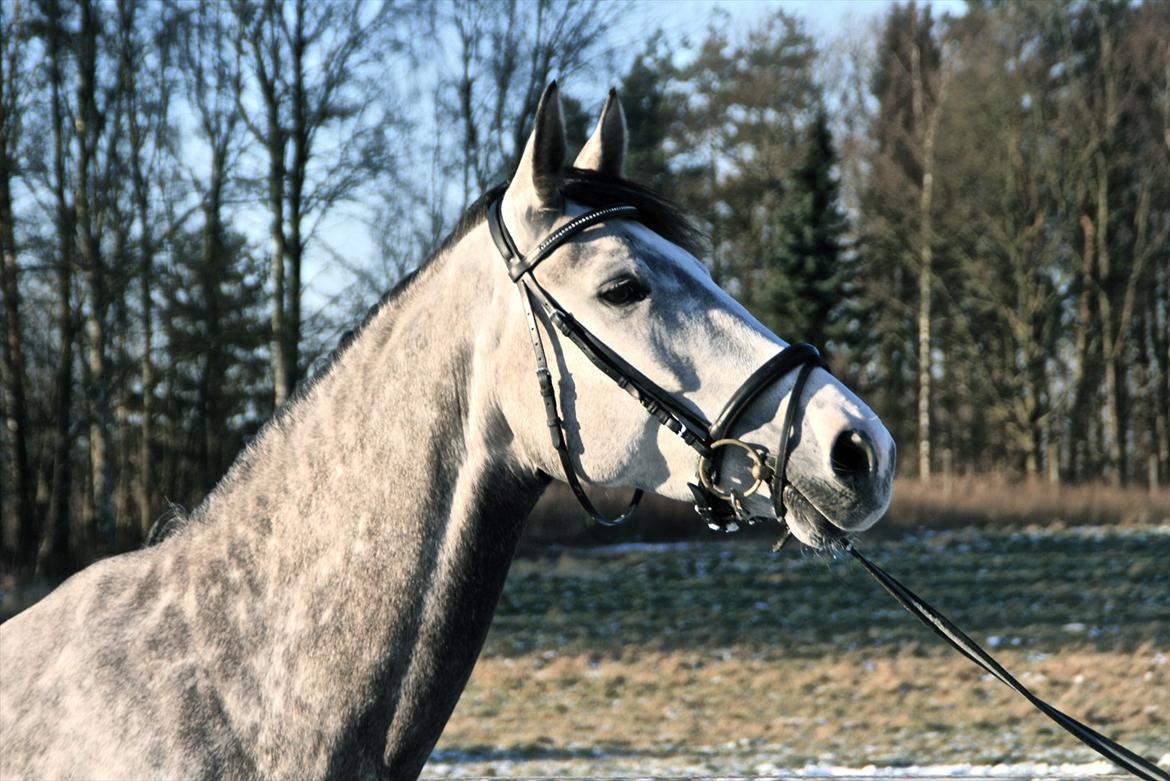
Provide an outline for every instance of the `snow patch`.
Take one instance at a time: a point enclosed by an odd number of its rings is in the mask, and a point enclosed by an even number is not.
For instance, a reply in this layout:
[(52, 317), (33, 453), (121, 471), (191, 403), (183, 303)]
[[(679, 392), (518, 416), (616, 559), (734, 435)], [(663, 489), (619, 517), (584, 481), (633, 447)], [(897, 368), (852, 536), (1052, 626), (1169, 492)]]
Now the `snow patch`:
[[(782, 767), (767, 761), (746, 762), (738, 771), (701, 761), (699, 757), (645, 758), (639, 761), (612, 755), (595, 749), (572, 760), (555, 760), (528, 758), (481, 760), (455, 752), (436, 752), (424, 770), (423, 776), (428, 778), (479, 777), (487, 776), (525, 778), (563, 776), (582, 778), (651, 778), (758, 779), (904, 779), (937, 780), (959, 778), (978, 778), (1007, 780), (1109, 778), (1119, 778), (1119, 768), (1106, 761), (1083, 763), (1053, 763), (1037, 762), (982, 765), (970, 763), (891, 767), (872, 765), (853, 767), (824, 764), (808, 764), (799, 768)], [(1158, 763), (1170, 763), (1170, 753)]]
[(759, 775), (802, 778), (903, 778), (914, 779), (963, 778), (1034, 779), (1056, 778), (1065, 779), (1115, 776), (1118, 772), (1117, 766), (1105, 761), (1076, 764), (1020, 763), (986, 765), (966, 764), (895, 767), (880, 767), (872, 765), (856, 768), (828, 765), (807, 765), (803, 768), (794, 770), (761, 765), (756, 768)]

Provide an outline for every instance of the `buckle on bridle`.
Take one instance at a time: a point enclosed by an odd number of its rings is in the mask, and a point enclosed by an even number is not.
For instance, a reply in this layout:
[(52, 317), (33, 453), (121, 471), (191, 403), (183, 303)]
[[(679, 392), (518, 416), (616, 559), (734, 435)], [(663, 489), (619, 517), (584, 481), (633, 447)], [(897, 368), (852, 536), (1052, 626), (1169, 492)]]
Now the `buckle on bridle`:
[(688, 487), (691, 491), (694, 499), (694, 509), (710, 530), (728, 533), (738, 529), (738, 524), (735, 513), (725, 500), (722, 500), (701, 486), (693, 483), (688, 483)]

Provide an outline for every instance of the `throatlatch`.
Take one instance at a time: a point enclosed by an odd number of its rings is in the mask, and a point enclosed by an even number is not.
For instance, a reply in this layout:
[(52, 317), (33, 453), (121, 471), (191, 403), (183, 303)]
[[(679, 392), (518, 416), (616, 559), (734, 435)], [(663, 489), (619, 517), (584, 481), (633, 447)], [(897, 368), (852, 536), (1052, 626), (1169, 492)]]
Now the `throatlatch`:
[[(615, 205), (590, 211), (569, 221), (543, 239), (527, 257), (520, 252), (503, 221), (501, 198), (488, 207), (488, 222), (492, 239), (519, 291), (537, 366), (536, 372), (552, 443), (558, 454), (566, 481), (580, 504), (594, 521), (605, 526), (619, 525), (630, 519), (644, 493), (639, 488), (622, 514), (613, 520), (600, 513), (588, 498), (577, 475), (566, 440), (544, 347), (533, 309), (534, 299), (555, 329), (572, 342), (608, 377), (638, 400), (650, 415), (696, 450), (698, 484), (688, 484), (695, 498), (695, 510), (715, 530), (735, 531), (739, 522), (756, 520), (744, 511), (742, 500), (769, 484), (777, 520), (783, 523), (787, 512), (783, 498), (787, 465), (801, 419), (801, 395), (813, 368), (826, 368), (817, 348), (804, 343), (788, 346), (750, 375), (726, 404), (714, 424), (641, 373), (571, 316), (536, 280), (531, 271), (559, 247), (589, 227), (610, 219), (639, 219), (637, 208), (629, 205)], [(780, 438), (774, 457), (765, 448), (730, 437), (730, 430), (741, 414), (766, 388), (792, 370), (799, 370), (789, 401)], [(728, 446), (744, 449), (752, 463), (749, 487), (741, 491), (718, 487), (720, 451)]]

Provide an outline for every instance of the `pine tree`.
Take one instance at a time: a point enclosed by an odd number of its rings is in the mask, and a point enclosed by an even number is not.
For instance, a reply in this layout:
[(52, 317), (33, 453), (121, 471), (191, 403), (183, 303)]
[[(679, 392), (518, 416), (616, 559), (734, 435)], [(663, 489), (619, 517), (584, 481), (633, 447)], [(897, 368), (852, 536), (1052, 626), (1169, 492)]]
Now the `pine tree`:
[(628, 152), (626, 162), (626, 174), (628, 178), (665, 193), (671, 192), (673, 178), (668, 167), (666, 145), (672, 121), (676, 121), (680, 107), (669, 91), (671, 80), (675, 74), (663, 36), (660, 31), (652, 37), (642, 53), (638, 55), (623, 78), (620, 93), (628, 128)]
[(271, 411), (265, 361), (268, 338), (264, 318), (263, 262), (248, 249), (243, 237), (231, 232), (215, 231), (211, 237), (216, 250), (208, 254), (201, 247), (209, 238), (201, 230), (177, 233), (172, 242), (172, 263), (165, 277), (165, 300), (161, 319), (165, 327), (169, 368), (164, 379), (167, 408), (164, 413), (171, 430), (169, 438), (174, 446), (167, 456), (175, 462), (167, 469), (175, 483), (164, 486), (167, 495), (188, 503), (197, 503), (222, 476), (236, 454)]
[(839, 184), (835, 171), (837, 160), (826, 113), (821, 109), (809, 127), (803, 157), (787, 178), (782, 205), (776, 214), (775, 227), (779, 236), (774, 253), (767, 261), (764, 297), (759, 312), (776, 332), (793, 341), (807, 341), (817, 345), (840, 344), (846, 339), (850, 323), (845, 304), (849, 295), (850, 270), (847, 239), (848, 222), (839, 202)]

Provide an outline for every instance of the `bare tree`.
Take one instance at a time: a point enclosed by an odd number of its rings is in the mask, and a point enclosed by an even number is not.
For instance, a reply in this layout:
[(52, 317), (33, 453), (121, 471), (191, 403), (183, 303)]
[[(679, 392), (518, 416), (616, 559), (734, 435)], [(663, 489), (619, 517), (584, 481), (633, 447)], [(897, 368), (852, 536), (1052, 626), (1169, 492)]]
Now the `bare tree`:
[[(1032, 31), (1013, 6), (991, 12), (976, 10), (964, 22), (952, 24), (951, 35), (956, 62), (950, 63), (956, 86), (941, 132), (942, 182), (949, 208), (939, 217), (952, 269), (937, 293), (954, 301), (948, 317), (962, 328), (961, 338), (948, 340), (944, 363), (979, 383), (967, 391), (987, 398), (980, 406), (984, 422), (1000, 431), (998, 449), (1030, 479), (1039, 479), (1046, 465), (1049, 482), (1060, 480), (1060, 462), (1053, 425), (1058, 400), (1050, 367), (1061, 331), (1060, 321), (1066, 301), (1055, 281), (1067, 273), (1068, 246), (1059, 232), (1053, 231), (1053, 192), (1062, 188), (1066, 175), (1053, 143), (1036, 143), (1045, 133), (1045, 115), (1054, 96), (1042, 58), (1032, 56)], [(987, 194), (978, 203), (963, 197), (963, 188)], [(961, 301), (954, 300), (957, 279), (961, 281)]]
[[(383, 165), (375, 124), (368, 120), (376, 83), (365, 76), (378, 55), (372, 45), (394, 9), (390, 3), (356, 9), (340, 4), (253, 2), (238, 0), (233, 7), (241, 30), (238, 45), (252, 92), (240, 96), (244, 120), (263, 150), (267, 165), (267, 205), (270, 213), (272, 304), (272, 358), (275, 404), (282, 404), (293, 391), (301, 369), (303, 266), (306, 248), (314, 232), (310, 220), (317, 222), (336, 205), (352, 197)], [(327, 133), (334, 141), (328, 154), (320, 142)], [(258, 105), (256, 111), (246, 110), (252, 97)]]
[[(364, 18), (341, 5), (309, 3), (295, 0), (291, 33), (286, 36), (291, 57), (290, 134), (292, 161), (288, 171), (288, 304), (286, 386), (294, 387), (303, 369), (300, 348), (303, 335), (302, 299), (303, 291), (302, 273), (306, 247), (315, 229), (309, 220), (317, 221), (336, 205), (353, 197), (363, 184), (388, 169), (389, 151), (382, 147), (378, 126), (387, 120), (368, 121), (372, 113), (368, 105), (380, 89), (376, 81), (363, 78), (367, 68), (387, 53), (374, 46), (386, 40), (378, 36), (388, 21), (393, 6), (386, 2)], [(323, 148), (322, 135), (335, 129), (333, 149)]]
[(70, 570), (70, 509), (72, 488), (71, 429), (73, 378), (74, 313), (72, 301), (73, 269), (75, 263), (73, 219), (73, 207), (69, 200), (66, 167), (67, 144), (65, 122), (65, 99), (66, 21), (59, 0), (40, 0), (40, 31), (45, 41), (48, 87), (50, 94), (50, 121), (52, 141), (52, 160), (49, 178), (57, 240), (56, 275), (57, 306), (56, 323), (58, 350), (54, 384), (52, 447), (52, 474), (48, 515), (38, 551), (36, 570), (40, 576), (61, 576)]
[(21, 316), (20, 272), (11, 186), (16, 167), (17, 150), (20, 143), (22, 103), (20, 92), (23, 27), (22, 6), (17, 4), (0, 7), (0, 250), (4, 259), (0, 268), (0, 284), (4, 297), (4, 329), (3, 376), (6, 399), (5, 420), (11, 441), (13, 512), (16, 522), (15, 559), (22, 567), (30, 564), (35, 554), (37, 528), (32, 488), (33, 478), (29, 455), (29, 420), (25, 390), (26, 376)]
[(106, 193), (103, 180), (101, 143), (105, 135), (107, 118), (112, 117), (115, 111), (100, 87), (99, 55), (103, 35), (101, 13), (92, 0), (79, 0), (80, 25), (73, 35), (76, 83), (76, 103), (72, 117), (77, 157), (73, 172), (74, 227), (77, 235), (77, 251), (88, 300), (84, 309), (86, 361), (83, 365), (89, 407), (89, 443), (90, 477), (93, 500), (91, 508), (97, 534), (103, 543), (112, 545), (114, 532), (113, 491), (113, 466), (111, 462), (111, 383), (109, 373), (107, 320), (110, 303), (107, 261), (102, 245)]
[[(866, 250), (871, 263), (883, 277), (880, 294), (892, 302), (879, 317), (892, 321), (878, 323), (890, 389), (901, 388), (904, 355), (917, 354), (915, 435), (919, 476), (925, 480), (931, 473), (932, 412), (931, 389), (935, 283), (934, 256), (935, 245), (934, 216), (938, 207), (935, 191), (937, 137), (946, 82), (944, 58), (929, 6), (921, 8), (912, 2), (905, 6), (894, 6), (888, 13), (871, 88), (880, 105), (870, 128), (876, 144), (871, 159), (872, 170), (863, 204), (863, 222), (873, 237)], [(903, 325), (909, 320), (917, 325), (913, 333)], [(902, 404), (910, 399), (893, 398), (889, 404)], [(915, 300), (912, 312), (906, 303)]]
[(238, 28), (235, 40), (239, 56), (248, 63), (249, 73), (262, 107), (263, 121), (254, 121), (243, 107), (244, 96), (242, 83), (238, 99), (241, 104), (241, 115), (265, 153), (268, 166), (266, 174), (271, 246), (270, 276), (272, 287), (272, 306), (270, 319), (272, 338), (270, 343), (275, 405), (280, 407), (292, 392), (287, 383), (289, 373), (287, 352), (285, 259), (286, 255), (286, 236), (284, 220), (287, 134), (282, 115), (286, 99), (286, 87), (282, 79), (284, 52), (281, 37), (284, 8), (274, 0), (263, 0), (262, 4), (245, 0), (238, 0), (233, 6)]
[(918, 452), (918, 475), (920, 479), (929, 479), (931, 472), (931, 434), (932, 324), (931, 307), (933, 295), (933, 256), (934, 234), (933, 222), (936, 143), (950, 72), (946, 62), (946, 49), (941, 50), (942, 66), (930, 73), (924, 72), (921, 39), (916, 30), (918, 19), (915, 5), (910, 5), (910, 74), (912, 97), (913, 124), (920, 165), (918, 216), (918, 304), (917, 321), (918, 343), (918, 401), (917, 406)]
[[(1125, 38), (1127, 29), (1141, 32), (1146, 25), (1138, 23), (1138, 11), (1124, 3), (1087, 4), (1076, 13), (1054, 20), (1052, 33), (1063, 68), (1061, 77), (1067, 91), (1066, 114), (1082, 236), (1082, 264), (1079, 295), (1075, 418), (1101, 419), (1108, 478), (1115, 485), (1125, 484), (1131, 476), (1131, 395), (1128, 373), (1137, 343), (1133, 329), (1143, 286), (1152, 285), (1151, 265), (1166, 239), (1159, 218), (1151, 219), (1152, 188), (1165, 180), (1165, 157), (1150, 152), (1162, 146), (1152, 142), (1157, 126), (1153, 83), (1162, 73), (1140, 73), (1149, 63), (1139, 61), (1130, 48), (1140, 42), (1140, 37)], [(1139, 47), (1152, 62), (1165, 56), (1163, 47), (1153, 40)], [(1103, 405), (1095, 409), (1093, 402), (1099, 384)]]
[[(242, 77), (240, 59), (223, 45), (232, 32), (217, 4), (205, 0), (192, 8), (190, 20), (183, 30), (180, 52), (187, 101), (195, 110), (197, 132), (208, 152), (207, 170), (203, 173), (191, 173), (190, 178), (200, 197), (200, 209), (203, 220), (200, 239), (199, 285), (208, 333), (216, 333), (222, 328), (220, 287), (229, 258), (223, 209), (234, 182), (232, 171), (244, 146), (243, 119), (239, 99)], [(202, 353), (196, 397), (196, 409), (201, 430), (197, 445), (199, 486), (210, 485), (218, 476), (221, 442), (225, 437), (221, 398), (224, 391), (226, 364), (220, 339), (209, 339)]]
[(515, 169), (527, 137), (527, 123), (534, 112), (543, 87), (553, 76), (568, 77), (607, 54), (605, 33), (624, 10), (623, 4), (598, 0), (502, 0), (495, 4), (463, 0), (430, 5), (429, 34), (422, 42), (428, 51), (416, 52), (416, 57), (433, 58), (432, 42), (451, 36), (458, 42), (455, 67), (441, 76), (444, 114), (459, 127), (459, 154), (462, 159), (463, 198), (465, 203)]
[[(167, 229), (156, 203), (158, 183), (168, 178), (164, 167), (173, 156), (170, 122), (175, 29), (184, 30), (181, 14), (161, 7), (155, 14), (139, 0), (126, 0), (119, 4), (117, 44), (120, 90), (125, 125), (123, 129), (131, 208), (125, 219), (137, 222), (138, 315), (142, 332), (139, 378), (141, 386), (141, 413), (134, 485), (138, 536), (146, 534), (156, 515), (154, 447), (155, 441), (155, 362), (154, 292), (156, 255)], [(128, 512), (118, 520), (129, 532), (130, 520)], [(120, 474), (120, 480), (128, 485), (130, 475)], [(130, 443), (122, 442), (124, 452)]]

